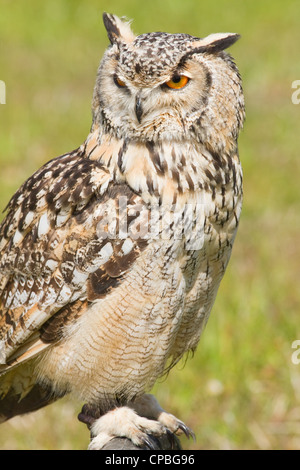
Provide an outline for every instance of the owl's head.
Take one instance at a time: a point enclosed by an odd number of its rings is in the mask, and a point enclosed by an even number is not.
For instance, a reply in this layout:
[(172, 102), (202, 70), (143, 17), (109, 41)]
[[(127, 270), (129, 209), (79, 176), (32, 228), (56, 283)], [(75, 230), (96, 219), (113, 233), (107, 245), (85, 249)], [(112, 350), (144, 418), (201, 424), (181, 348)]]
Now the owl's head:
[(244, 115), (244, 104), (240, 77), (237, 68), (229, 55), (223, 51), (239, 38), (238, 34), (231, 33), (213, 34), (205, 38), (199, 38), (184, 34), (172, 34), (157, 32), (136, 36), (132, 31), (128, 22), (122, 20), (116, 16), (104, 13), (103, 18), (111, 45), (106, 51), (99, 67), (93, 100), (93, 113), (94, 123), (104, 127), (105, 131), (120, 137), (137, 140), (158, 141), (163, 139), (180, 140), (193, 137), (206, 142), (210, 134), (222, 132), (227, 138), (231, 134), (235, 140), (242, 124)]

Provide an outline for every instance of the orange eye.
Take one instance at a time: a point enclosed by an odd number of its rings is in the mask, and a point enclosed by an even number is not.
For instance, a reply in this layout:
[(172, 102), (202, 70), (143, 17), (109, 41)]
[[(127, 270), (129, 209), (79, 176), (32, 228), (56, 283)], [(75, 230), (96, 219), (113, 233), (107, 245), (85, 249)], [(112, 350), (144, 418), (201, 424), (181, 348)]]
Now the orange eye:
[(176, 89), (180, 89), (187, 85), (188, 81), (189, 83), (189, 79), (187, 76), (181, 75), (175, 75), (172, 79), (165, 83), (169, 88)]
[(121, 87), (125, 87), (126, 85), (121, 79), (117, 77), (117, 75), (114, 76), (114, 81), (117, 86)]

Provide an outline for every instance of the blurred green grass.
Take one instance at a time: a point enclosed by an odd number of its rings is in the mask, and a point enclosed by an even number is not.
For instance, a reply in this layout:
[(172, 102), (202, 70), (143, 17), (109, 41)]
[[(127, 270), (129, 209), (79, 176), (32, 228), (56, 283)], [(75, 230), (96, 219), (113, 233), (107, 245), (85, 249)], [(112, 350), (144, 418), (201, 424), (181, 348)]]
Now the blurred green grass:
[[(132, 0), (53, 0), (49, 2), (30, 0), (25, 4), (20, 0), (0, 0), (0, 79), (5, 81), (7, 90), (6, 105), (0, 105), (0, 209), (4, 208), (9, 198), (22, 182), (47, 160), (71, 150), (81, 144), (88, 133), (91, 122), (90, 104), (97, 66), (108, 41), (101, 20), (102, 11), (108, 11), (134, 19), (133, 30), (138, 33), (152, 31), (185, 32), (200, 36), (223, 31), (239, 32), (243, 37), (231, 50), (242, 74), (247, 108), (247, 120), (240, 139), (240, 154), (244, 170), (244, 205), (239, 231), (228, 270), (223, 281), (209, 322), (194, 358), (182, 363), (155, 386), (155, 392), (162, 405), (193, 428), (197, 436), (196, 444), (182, 439), (183, 447), (194, 449), (300, 449), (300, 367), (291, 363), (291, 343), (300, 337), (299, 311), (300, 249), (299, 131), (300, 105), (291, 104), (292, 82), (300, 78), (300, 5), (298, 0), (264, 0), (260, 2), (249, 0), (219, 0), (214, 2), (191, 0), (153, 0), (149, 3)], [(75, 419), (81, 405), (67, 398), (26, 417), (18, 417), (0, 427), (0, 449), (85, 449), (88, 441), (88, 432)]]

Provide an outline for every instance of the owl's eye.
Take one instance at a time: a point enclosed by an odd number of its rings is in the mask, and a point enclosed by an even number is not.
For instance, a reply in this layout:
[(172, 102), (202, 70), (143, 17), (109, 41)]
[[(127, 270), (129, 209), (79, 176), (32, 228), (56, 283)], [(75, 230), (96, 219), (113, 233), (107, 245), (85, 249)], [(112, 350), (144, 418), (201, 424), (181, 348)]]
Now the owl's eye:
[(114, 75), (114, 81), (117, 86), (121, 88), (125, 87), (127, 85), (116, 75)]
[(187, 76), (183, 75), (174, 75), (172, 79), (165, 83), (166, 86), (172, 89), (180, 89), (186, 86), (190, 79)]

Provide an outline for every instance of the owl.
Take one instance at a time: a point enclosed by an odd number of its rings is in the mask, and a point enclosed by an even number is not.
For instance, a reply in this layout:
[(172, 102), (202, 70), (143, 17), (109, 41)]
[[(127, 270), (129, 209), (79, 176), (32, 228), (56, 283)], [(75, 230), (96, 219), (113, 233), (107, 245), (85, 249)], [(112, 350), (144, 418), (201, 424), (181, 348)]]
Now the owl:
[(25, 182), (10, 200), (0, 231), (0, 421), (35, 410), (69, 393), (85, 403), (78, 418), (89, 425), (91, 432), (90, 449), (100, 449), (116, 436), (129, 438), (136, 446), (152, 446), (149, 437), (172, 433), (192, 435), (192, 431), (179, 419), (162, 409), (150, 391), (156, 380), (172, 368), (187, 352), (195, 350), (207, 321), (230, 256), (239, 221), (242, 202), (242, 171), (238, 153), (237, 139), (244, 120), (244, 101), (240, 75), (232, 57), (224, 51), (240, 37), (236, 34), (225, 33), (199, 38), (187, 34), (149, 33), (136, 36), (126, 20), (104, 13), (103, 18), (110, 43), (99, 66), (92, 102), (92, 126), (88, 137), (80, 147), (45, 164)]

